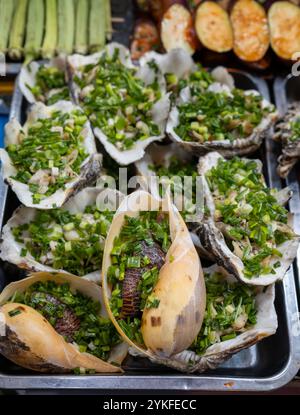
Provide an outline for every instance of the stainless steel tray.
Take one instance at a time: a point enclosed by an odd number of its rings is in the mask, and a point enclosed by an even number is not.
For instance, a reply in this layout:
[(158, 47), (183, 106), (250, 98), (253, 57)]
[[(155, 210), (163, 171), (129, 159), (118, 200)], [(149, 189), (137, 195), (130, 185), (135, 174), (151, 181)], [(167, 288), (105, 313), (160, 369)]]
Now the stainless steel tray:
[[(158, 391), (169, 390), (192, 391), (200, 390), (223, 391), (234, 391), (238, 390), (249, 391), (264, 391), (278, 388), (288, 383), (296, 374), (300, 365), (300, 342), (294, 327), (298, 321), (298, 310), (295, 281), (295, 273), (292, 267), (285, 277), (283, 282), (276, 285), (276, 307), (279, 325), (277, 333), (254, 346), (239, 353), (215, 370), (201, 374), (185, 375), (157, 365), (151, 364), (148, 360), (129, 357), (125, 362), (125, 375), (92, 375), (86, 376), (64, 375), (42, 375), (33, 373), (20, 368), (0, 356), (0, 388), (17, 389), (51, 389), (112, 390), (147, 390)], [(270, 186), (281, 188), (281, 182), (275, 173), (275, 167), (276, 159), (273, 153), (273, 143), (269, 139), (260, 151), (253, 156), (263, 159), (265, 174)], [(2, 227), (11, 215), (13, 210), (19, 203), (13, 193), (4, 183), (0, 181), (0, 226)], [(269, 100), (268, 85), (260, 79), (246, 73), (234, 70), (232, 72), (238, 87), (246, 89), (257, 89)], [(17, 86), (13, 98), (10, 116), (23, 120), (26, 112), (26, 107), (22, 96)], [(13, 266), (4, 263), (0, 265), (0, 288), (11, 281), (22, 277), (21, 273)]]

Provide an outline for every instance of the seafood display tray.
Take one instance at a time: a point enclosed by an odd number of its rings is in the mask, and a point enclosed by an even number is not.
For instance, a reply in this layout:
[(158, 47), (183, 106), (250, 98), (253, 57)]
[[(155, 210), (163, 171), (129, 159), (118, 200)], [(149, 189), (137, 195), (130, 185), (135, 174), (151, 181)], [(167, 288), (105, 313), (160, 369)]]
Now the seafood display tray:
[[(240, 352), (214, 370), (208, 371), (202, 374), (183, 374), (161, 366), (155, 365), (145, 359), (128, 357), (124, 363), (125, 374), (121, 375), (43, 375), (24, 370), (0, 356), (0, 388), (23, 390), (33, 389), (62, 390), (74, 390), (79, 389), (87, 391), (142, 390), (160, 391), (167, 390), (194, 391), (264, 391), (278, 388), (286, 384), (294, 378), (300, 366), (300, 347), (299, 334), (297, 330), (298, 314), (297, 292), (296, 281), (298, 282), (297, 263), (287, 273), (282, 283), (276, 284), (276, 299), (275, 304), (278, 317), (278, 329), (275, 335), (265, 339), (256, 345)], [(258, 157), (263, 161), (264, 171), (268, 184), (273, 187), (281, 188), (284, 184), (278, 177), (276, 173), (276, 146), (269, 138), (262, 149), (254, 157)], [(13, 192), (0, 180), (0, 227), (5, 224), (19, 203)], [(244, 89), (257, 89), (266, 99), (270, 99), (268, 87), (264, 81), (252, 75), (236, 70), (232, 71), (237, 87)], [(7, 284), (12, 281), (23, 277), (22, 272), (15, 267), (6, 263), (0, 263), (0, 291)], [(23, 121), (26, 113), (26, 105), (18, 86), (15, 87), (10, 116)], [(294, 182), (290, 184), (296, 189), (294, 199), (290, 203), (289, 207), (297, 216), (299, 224), (300, 206), (299, 192), (294, 177)]]

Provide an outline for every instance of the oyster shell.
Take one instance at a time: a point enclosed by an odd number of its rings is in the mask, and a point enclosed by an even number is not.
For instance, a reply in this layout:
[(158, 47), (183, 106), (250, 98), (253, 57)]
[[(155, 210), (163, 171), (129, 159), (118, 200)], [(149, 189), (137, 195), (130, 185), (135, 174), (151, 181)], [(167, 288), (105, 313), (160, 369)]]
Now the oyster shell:
[[(89, 156), (82, 162), (80, 174), (66, 183), (65, 188), (61, 188), (51, 195), (40, 200), (40, 203), (33, 203), (32, 197), (32, 193), (29, 189), (29, 185), (18, 181), (13, 178), (16, 174), (17, 170), (13, 164), (8, 152), (4, 149), (0, 149), (0, 157), (2, 164), (2, 175), (4, 179), (12, 188), (21, 202), (26, 206), (42, 209), (52, 209), (54, 204), (57, 207), (62, 206), (69, 198), (83, 188), (94, 183), (99, 176), (101, 171), (102, 155), (97, 153), (94, 137), (88, 120), (82, 127), (82, 135), (84, 138), (84, 147)], [(59, 111), (63, 113), (69, 113), (73, 110), (79, 108), (67, 101), (61, 101), (48, 107), (41, 103), (38, 103), (33, 106), (28, 116), (27, 122), (22, 127), (18, 121), (14, 118), (6, 125), (5, 132), (5, 145), (16, 144), (20, 143), (22, 131), (27, 132), (30, 125), (42, 118), (48, 118), (55, 111)]]
[[(272, 226), (282, 227), (289, 234), (289, 238), (275, 248), (283, 258), (278, 262), (278, 256), (272, 255), (269, 262), (269, 266), (273, 269), (268, 273), (248, 278), (245, 275), (245, 265), (242, 259), (243, 256), (242, 251), (239, 256), (238, 246), (234, 246), (233, 251), (229, 246), (225, 240), (225, 236), (234, 240), (228, 233), (228, 229), (224, 223), (215, 221), (216, 209), (215, 201), (205, 176), (207, 172), (218, 165), (218, 161), (223, 158), (218, 152), (212, 152), (200, 159), (198, 168), (199, 174), (203, 176), (205, 204), (209, 211), (208, 215), (203, 222), (199, 223), (198, 234), (203, 248), (209, 258), (215, 260), (218, 264), (222, 266), (230, 273), (246, 284), (255, 285), (268, 285), (282, 279), (296, 256), (300, 238), (292, 231), (292, 215), (288, 214), (288, 224), (278, 224), (274, 222)], [(284, 205), (292, 195), (291, 189), (283, 189), (273, 195), (279, 205)], [(258, 173), (262, 173), (262, 163), (256, 159)], [(266, 186), (262, 175), (263, 185)]]
[[(168, 168), (172, 160), (181, 161), (183, 166), (188, 165), (188, 166), (195, 165), (195, 171), (197, 171), (197, 158), (194, 158), (191, 152), (186, 151), (175, 143), (172, 143), (168, 145), (161, 145), (154, 143), (148, 147), (145, 155), (142, 159), (135, 163), (136, 170), (142, 179), (141, 183), (144, 189), (150, 192), (156, 199), (161, 200), (160, 185), (166, 191), (170, 183), (168, 174), (163, 178), (159, 178), (155, 170), (151, 166), (163, 167)], [(195, 215), (195, 202), (190, 200), (189, 197), (184, 203), (184, 182), (182, 181), (183, 177), (177, 177), (180, 181), (178, 193), (174, 193), (173, 202), (179, 211), (180, 212), (184, 211), (184, 220), (186, 215)], [(186, 224), (191, 234), (192, 239), (197, 250), (202, 254), (202, 247), (198, 236), (194, 231), (197, 226), (197, 222), (188, 220)], [(185, 211), (185, 204), (189, 208)]]
[[(165, 76), (168, 74), (176, 75), (177, 81), (183, 79), (187, 80), (189, 76), (199, 69), (188, 52), (183, 49), (173, 49), (168, 52), (163, 54), (152, 51), (147, 53), (139, 59), (141, 67), (146, 67), (146, 65), (154, 61), (158, 67), (160, 72)], [(217, 82), (227, 86), (230, 90), (234, 88), (234, 80), (232, 76), (224, 66), (218, 66), (211, 71), (212, 78)], [(161, 82), (161, 87), (166, 88), (167, 86), (166, 80), (164, 77)]]
[(294, 166), (300, 158), (300, 134), (293, 133), (293, 126), (295, 122), (300, 123), (300, 102), (295, 102), (288, 107), (287, 111), (284, 116), (279, 119), (275, 126), (275, 133), (273, 137), (275, 140), (281, 142), (282, 146), (282, 153), (278, 159), (279, 164), (277, 170), (279, 177), (286, 178)]
[[(226, 139), (200, 142), (194, 141), (185, 141), (175, 132), (175, 128), (180, 124), (180, 115), (178, 105), (191, 102), (192, 97), (190, 88), (186, 87), (181, 92), (177, 101), (177, 105), (173, 106), (170, 112), (166, 130), (171, 139), (175, 142), (181, 145), (187, 150), (194, 153), (192, 154), (203, 155), (211, 151), (217, 151), (225, 157), (231, 157), (235, 155), (243, 155), (252, 153), (259, 148), (262, 142), (268, 135), (270, 128), (277, 118), (277, 112), (273, 111), (265, 115), (262, 120), (253, 130), (249, 136), (243, 138), (241, 137), (231, 141)], [(215, 76), (222, 82), (226, 82), (226, 84), (218, 82), (214, 83), (208, 87), (207, 91), (217, 93), (224, 92), (229, 95), (231, 94), (232, 85), (231, 78), (228, 77), (223, 69), (215, 72)], [(274, 107), (265, 99), (262, 100), (262, 108), (270, 108)], [(245, 95), (259, 95), (258, 91), (250, 90), (245, 91)]]
[[(208, 347), (202, 355), (197, 354), (195, 351), (188, 349), (174, 356), (170, 359), (161, 359), (160, 363), (180, 371), (185, 372), (192, 373), (196, 372), (201, 373), (210, 369), (214, 369), (221, 364), (240, 351), (253, 345), (265, 338), (272, 335), (276, 332), (278, 324), (274, 303), (275, 295), (275, 290), (274, 283), (265, 289), (262, 287), (253, 287), (256, 292), (255, 300), (257, 311), (257, 320), (255, 325), (242, 330), (235, 338), (228, 340), (218, 342)], [(238, 283), (234, 277), (226, 272), (224, 268), (214, 265), (203, 269), (204, 274), (212, 275), (216, 273), (223, 275), (225, 281), (232, 283)], [(131, 347), (128, 352), (133, 355), (140, 355)]]
[[(115, 215), (105, 244), (102, 273), (103, 277), (103, 292), (105, 303), (108, 313), (116, 328), (125, 341), (140, 353), (157, 361), (162, 357), (169, 357), (189, 347), (201, 327), (205, 305), (205, 286), (200, 261), (184, 222), (175, 207), (170, 202), (169, 197), (165, 201), (165, 206), (145, 191), (137, 191), (124, 199)], [(172, 243), (167, 253), (163, 265), (160, 269), (157, 283), (154, 287), (152, 293), (158, 302), (157, 306), (149, 308), (145, 307), (142, 315), (141, 330), (145, 346), (138, 345), (127, 336), (112, 312), (110, 303), (111, 291), (112, 287), (108, 281), (108, 270), (111, 264), (111, 252), (114, 245), (115, 238), (119, 235), (126, 217), (139, 217), (139, 212), (152, 210), (156, 211), (161, 210), (169, 214), (170, 235)]]
[[(0, 312), (5, 316), (5, 329), (6, 335), (0, 337), (0, 353), (15, 363), (25, 368), (40, 372), (61, 373), (72, 372), (75, 368), (92, 369), (100, 373), (111, 373), (122, 372), (122, 369), (110, 363), (106, 362), (87, 352), (81, 353), (76, 344), (67, 342), (39, 312), (28, 306), (20, 303), (8, 302), (15, 292), (22, 293), (35, 282), (51, 280), (59, 284), (68, 283), (72, 291), (78, 292), (102, 304), (102, 297), (101, 288), (92, 282), (78, 278), (69, 274), (54, 274), (43, 272), (33, 274), (28, 278), (12, 283), (5, 288), (0, 296)], [(113, 358), (114, 363), (121, 364), (127, 353), (126, 345), (120, 343), (111, 353), (109, 360)], [(101, 315), (106, 317), (105, 308), (102, 306)], [(11, 315), (15, 310), (19, 310), (19, 314)]]
[[(35, 87), (37, 82), (36, 76), (38, 71), (42, 65), (35, 61), (33, 61), (27, 65), (23, 65), (19, 74), (18, 83), (22, 93), (26, 99), (30, 104), (36, 103), (40, 101), (47, 104), (48, 99), (55, 94), (58, 94), (62, 92), (64, 88), (68, 88), (67, 79), (64, 87), (52, 89), (46, 92), (46, 95), (41, 95), (40, 97), (36, 97), (31, 90), (31, 88)], [(66, 60), (64, 56), (59, 56), (52, 59), (48, 62), (43, 65), (46, 68), (54, 68), (66, 73)]]
[[(18, 267), (32, 272), (35, 271), (54, 272), (69, 273), (62, 269), (56, 269), (51, 266), (45, 264), (37, 261), (27, 249), (24, 257), (21, 250), (25, 249), (25, 244), (16, 240), (13, 233), (13, 229), (21, 225), (28, 224), (36, 219), (38, 213), (38, 209), (29, 208), (24, 206), (20, 206), (15, 211), (4, 227), (3, 227), (0, 246), (0, 257), (3, 261), (7, 261), (18, 266)], [(73, 214), (78, 214), (83, 213), (86, 207), (94, 205), (98, 206), (105, 211), (104, 207), (108, 209), (116, 210), (118, 205), (122, 200), (124, 196), (118, 191), (110, 189), (101, 189), (94, 187), (84, 189), (78, 193), (61, 208), (62, 211), (67, 211)], [(99, 283), (101, 280), (101, 269), (82, 276), (84, 278)], [(101, 208), (102, 203), (105, 203), (105, 206)]]
[[(169, 95), (164, 92), (164, 82), (162, 77), (158, 74), (148, 65), (138, 67), (136, 76), (143, 81), (145, 85), (150, 85), (156, 78), (162, 92), (162, 96), (153, 106), (150, 112), (153, 121), (159, 128), (160, 134), (156, 136), (151, 136), (141, 140), (137, 140), (130, 149), (124, 150), (119, 149), (116, 145), (110, 142), (106, 134), (97, 126), (94, 129), (94, 133), (110, 156), (121, 165), (127, 165), (136, 161), (142, 158), (145, 152), (145, 148), (154, 141), (161, 141), (165, 136), (165, 129), (169, 111), (170, 104)], [(89, 56), (73, 55), (68, 58), (68, 70), (71, 75), (72, 83), (72, 91), (77, 103), (82, 104), (82, 94), (86, 92), (81, 90), (74, 80), (75, 77), (82, 78), (82, 67), (89, 65), (97, 65), (100, 58), (106, 51), (109, 56), (113, 56), (114, 52), (118, 49), (120, 59), (123, 65), (128, 68), (136, 68), (133, 64), (130, 58), (130, 53), (128, 49), (117, 43), (111, 43), (102, 51)], [(93, 88), (92, 82), (86, 88)]]

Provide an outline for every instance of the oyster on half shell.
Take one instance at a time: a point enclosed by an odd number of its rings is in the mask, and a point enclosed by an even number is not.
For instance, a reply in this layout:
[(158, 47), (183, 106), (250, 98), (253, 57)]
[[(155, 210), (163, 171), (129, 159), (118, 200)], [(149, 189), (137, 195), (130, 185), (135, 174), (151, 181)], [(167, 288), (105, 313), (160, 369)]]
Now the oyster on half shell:
[(52, 105), (57, 102), (63, 100), (71, 100), (68, 83), (66, 76), (66, 58), (63, 56), (58, 56), (43, 64), (34, 61), (27, 65), (22, 66), (18, 80), (18, 83), (22, 93), (30, 104), (38, 102), (42, 102), (48, 105)]
[[(201, 373), (210, 369), (214, 369), (240, 351), (254, 345), (265, 338), (272, 335), (276, 332), (278, 324), (274, 303), (275, 295), (275, 288), (274, 283), (265, 289), (261, 286), (253, 286), (246, 288), (223, 268), (216, 265), (203, 269), (207, 287), (207, 299), (206, 316), (201, 330), (191, 347), (186, 350), (167, 359), (161, 359), (161, 363), (180, 371), (190, 373), (196, 372)], [(135, 356), (143, 356), (130, 347), (129, 353)], [(233, 318), (235, 312), (238, 312), (237, 318)]]
[(275, 133), (273, 137), (275, 140), (281, 142), (282, 146), (282, 153), (278, 159), (279, 164), (277, 170), (278, 174), (283, 178), (286, 178), (292, 169), (295, 164), (299, 161), (300, 157), (300, 102), (295, 102), (288, 107), (287, 111), (278, 121), (275, 126)]
[(204, 314), (205, 304), (205, 286), (200, 261), (186, 226), (174, 205), (166, 198), (164, 202), (159, 201), (145, 191), (136, 191), (123, 200), (115, 215), (105, 244), (102, 273), (103, 294), (108, 313), (119, 333), (127, 343), (143, 355), (151, 358), (159, 363), (161, 358), (170, 357), (188, 348), (200, 330)]
[[(100, 189), (96, 187), (84, 188), (58, 210), (51, 210), (47, 212), (23, 206), (19, 206), (3, 228), (0, 246), (0, 258), (28, 271), (68, 272), (99, 283), (101, 279), (101, 260), (106, 236), (114, 212), (124, 197), (120, 192), (110, 189)], [(67, 269), (62, 269), (62, 258), (66, 259)], [(58, 260), (60, 268), (54, 267)], [(47, 246), (47, 252), (44, 251)]]
[(296, 256), (300, 237), (294, 233), (292, 226), (292, 215), (283, 207), (293, 193), (288, 189), (276, 190), (267, 188), (262, 173), (262, 165), (260, 161), (236, 157), (226, 161), (218, 152), (211, 152), (199, 160), (199, 173), (203, 178), (206, 214), (203, 221), (199, 223), (198, 234), (203, 248), (208, 256), (244, 283), (254, 285), (268, 285), (283, 278), (286, 272)]
[[(62, 156), (56, 161), (59, 163), (58, 168), (50, 159), (47, 168), (39, 168), (36, 159), (26, 172), (27, 176), (21, 181), (15, 178), (19, 170), (14, 164), (7, 150), (10, 148), (14, 150), (14, 154), (19, 155), (18, 148), (28, 137), (29, 130), (33, 127), (45, 131), (42, 123), (53, 120), (53, 127), (47, 129), (47, 134), (53, 135), (66, 144), (66, 128), (73, 130), (75, 120), (80, 118), (74, 115), (74, 110), (86, 118), (78, 107), (67, 101), (61, 101), (49, 107), (41, 103), (34, 104), (23, 127), (14, 117), (5, 127), (5, 149), (0, 149), (0, 156), (2, 164), (2, 174), (4, 179), (12, 188), (24, 206), (42, 209), (50, 209), (61, 206), (73, 195), (83, 188), (94, 183), (101, 173), (102, 155), (97, 153), (94, 136), (88, 120), (81, 125), (78, 134), (78, 144), (66, 146), (65, 164), (61, 164)], [(26, 151), (27, 155), (24, 160), (36, 152), (39, 158), (47, 157), (48, 152), (42, 141), (37, 148), (31, 143)], [(82, 161), (80, 165), (75, 168), (81, 150), (86, 157), (81, 156)], [(39, 198), (34, 200), (35, 193), (31, 190), (34, 185)], [(64, 178), (64, 184), (59, 187), (57, 179)], [(67, 118), (61, 126), (61, 120), (55, 124), (59, 117)], [(54, 184), (53, 191), (50, 195), (45, 194)], [(52, 158), (52, 148), (50, 144), (49, 153)]]
[[(99, 373), (113, 373), (122, 372), (121, 368), (109, 362), (120, 365), (127, 354), (127, 346), (118, 340), (117, 333), (114, 333), (114, 342), (111, 341), (111, 349), (107, 356), (107, 361), (100, 359), (95, 351), (97, 347), (91, 343), (82, 350), (77, 341), (76, 332), (82, 327), (81, 318), (72, 305), (84, 297), (89, 300), (100, 305), (97, 310), (95, 306), (91, 306), (94, 314), (108, 319), (102, 299), (101, 288), (94, 283), (69, 274), (38, 272), (25, 279), (9, 284), (0, 295), (0, 312), (5, 316), (5, 332), (0, 334), (0, 353), (15, 363), (25, 368), (44, 373), (69, 373), (76, 369), (83, 373), (87, 370), (92, 370)], [(80, 298), (73, 297), (73, 303), (69, 303), (63, 299), (70, 298), (69, 291), (64, 298), (63, 294), (66, 287), (75, 296), (80, 293)], [(112, 335), (114, 328), (107, 319), (105, 325)], [(54, 313), (55, 308), (59, 310), (60, 315)], [(50, 288), (55, 285), (55, 289), (51, 292)], [(42, 288), (35, 284), (44, 284)], [(44, 304), (48, 305), (49, 312)], [(87, 299), (84, 306), (87, 307)], [(87, 324), (86, 320), (83, 324)]]
[(165, 129), (170, 106), (169, 95), (165, 91), (163, 78), (151, 65), (137, 66), (133, 65), (128, 49), (117, 43), (111, 43), (98, 53), (89, 56), (73, 55), (68, 58), (68, 71), (71, 77), (72, 92), (78, 104), (82, 106), (89, 117), (96, 136), (112, 158), (122, 165), (127, 165), (143, 158), (146, 146), (155, 141), (161, 141), (165, 136)]
[[(217, 151), (225, 157), (230, 157), (252, 153), (259, 148), (262, 142), (269, 132), (270, 128), (277, 118), (277, 114), (273, 106), (256, 91), (252, 90), (243, 91), (233, 88), (223, 70), (218, 69), (218, 77), (220, 81), (214, 82), (202, 94), (194, 94), (189, 86), (182, 89), (176, 103), (170, 111), (166, 131), (172, 140), (197, 155), (203, 155), (211, 151)], [(239, 109), (242, 100), (244, 109)], [(215, 125), (218, 119), (218, 126)]]
[[(160, 201), (167, 192), (170, 186), (173, 202), (184, 219), (189, 230), (193, 241), (197, 249), (201, 252), (201, 246), (198, 235), (194, 231), (197, 227), (197, 223), (202, 215), (202, 197), (197, 189), (198, 171), (197, 166), (199, 159), (190, 152), (186, 151), (175, 143), (164, 145), (154, 143), (148, 147), (145, 155), (142, 159), (135, 163), (136, 170), (142, 179), (141, 185)], [(199, 198), (197, 200), (197, 190), (199, 194)]]

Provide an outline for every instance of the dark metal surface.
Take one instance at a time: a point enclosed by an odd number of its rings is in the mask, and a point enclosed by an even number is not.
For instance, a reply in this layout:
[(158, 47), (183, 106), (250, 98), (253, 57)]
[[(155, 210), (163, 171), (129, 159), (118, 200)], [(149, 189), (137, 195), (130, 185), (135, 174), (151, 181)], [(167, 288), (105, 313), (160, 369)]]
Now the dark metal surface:
[[(286, 112), (288, 105), (296, 101), (300, 101), (300, 76), (295, 77), (295, 76), (290, 75), (286, 77), (276, 77), (274, 84), (274, 100), (280, 114), (282, 115)], [(294, 193), (294, 197), (290, 200), (289, 207), (290, 211), (294, 214), (294, 226), (296, 234), (300, 234), (300, 163), (298, 163), (293, 168), (286, 180), (284, 180), (285, 184), (291, 187)], [(300, 277), (299, 273), (300, 267), (300, 250), (299, 248), (297, 258), (295, 262), (295, 275), (298, 293), (299, 311), (300, 309)], [(280, 153), (280, 146), (276, 145), (276, 158)]]
[[(121, 389), (136, 390), (179, 390), (184, 391), (207, 390), (232, 391), (239, 390), (260, 391), (278, 388), (288, 383), (295, 375), (300, 364), (300, 344), (299, 339), (293, 335), (294, 318), (298, 311), (293, 268), (285, 276), (284, 282), (276, 285), (276, 306), (279, 326), (276, 334), (264, 340), (258, 344), (237, 354), (215, 370), (199, 375), (184, 375), (164, 367), (151, 364), (148, 360), (129, 357), (125, 363), (125, 375), (95, 375), (85, 376), (63, 375), (41, 375), (30, 372), (16, 366), (4, 358), (0, 358), (0, 388), (18, 389), (86, 389), (117, 390)], [(273, 143), (270, 139), (266, 141), (260, 152), (254, 155), (262, 159), (268, 181), (271, 186), (281, 187), (281, 182), (275, 173), (275, 167), (276, 159), (272, 149)], [(255, 89), (260, 91), (266, 99), (270, 99), (267, 84), (262, 80), (246, 73), (234, 70), (232, 73), (238, 87), (245, 89)], [(12, 191), (0, 182), (0, 226), (5, 223), (19, 203)], [(21, 278), (22, 274), (13, 266), (5, 264), (0, 264), (0, 284), (4, 285), (13, 280)], [(11, 110), (11, 116), (24, 120), (25, 110), (23, 99), (18, 88), (16, 87)]]

